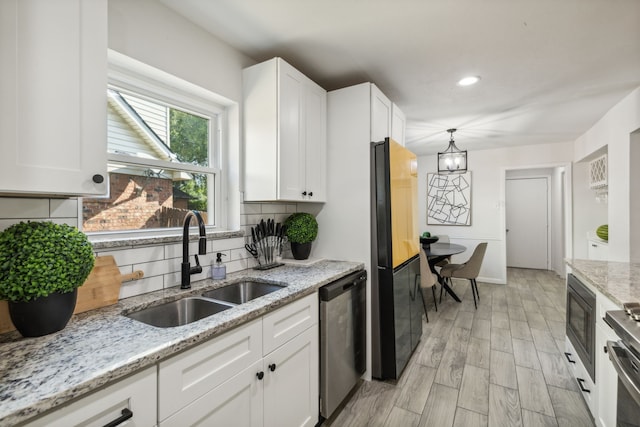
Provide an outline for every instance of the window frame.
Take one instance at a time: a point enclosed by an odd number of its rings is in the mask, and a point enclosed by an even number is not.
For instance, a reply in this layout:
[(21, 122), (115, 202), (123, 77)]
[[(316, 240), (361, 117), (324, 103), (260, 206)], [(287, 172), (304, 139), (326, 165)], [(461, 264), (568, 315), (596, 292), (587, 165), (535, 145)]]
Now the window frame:
[[(107, 152), (107, 161), (124, 163), (139, 166), (170, 167), (175, 170), (213, 175), (213, 186), (209, 190), (209, 198), (213, 194), (213, 211), (209, 215), (212, 220), (206, 227), (208, 232), (223, 230), (227, 224), (229, 207), (222, 204), (229, 199), (227, 185), (228, 179), (226, 172), (233, 167), (224, 164), (229, 146), (228, 140), (230, 121), (229, 108), (233, 108), (234, 103), (223, 97), (173, 75), (109, 49), (108, 54), (108, 87), (128, 92), (164, 103), (169, 107), (204, 116), (209, 118), (210, 145), (209, 150), (209, 167), (185, 163), (139, 158), (132, 156)], [(181, 227), (147, 229), (86, 232), (91, 240), (115, 240), (137, 238), (141, 239), (181, 234)], [(80, 198), (78, 205), (78, 224), (82, 227), (82, 210), (83, 202)]]

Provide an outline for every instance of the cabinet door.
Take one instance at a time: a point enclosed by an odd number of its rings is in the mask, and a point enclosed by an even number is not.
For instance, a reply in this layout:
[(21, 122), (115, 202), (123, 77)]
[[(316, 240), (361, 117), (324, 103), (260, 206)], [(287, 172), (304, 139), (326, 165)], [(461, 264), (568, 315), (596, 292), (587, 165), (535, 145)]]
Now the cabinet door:
[[(157, 410), (157, 401), (156, 397), (157, 377), (155, 365), (99, 391), (82, 398), (28, 424), (31, 427), (41, 426), (54, 427), (64, 427), (81, 425), (86, 427), (103, 426), (122, 417), (127, 411), (131, 411), (132, 415), (126, 422), (127, 427), (148, 427), (156, 425)], [(122, 424), (126, 424), (123, 419)]]
[(159, 364), (159, 388), (158, 392), (159, 406), (159, 420), (163, 420), (220, 385), (241, 371), (247, 366), (262, 358), (262, 322), (258, 319), (248, 324), (164, 361)]
[(599, 242), (592, 240), (588, 240), (588, 258), (591, 260), (597, 260), (608, 261), (608, 244)]
[(607, 340), (615, 341), (620, 340), (610, 327), (603, 322), (596, 325), (596, 380), (598, 396), (597, 397), (597, 409), (596, 424), (600, 427), (616, 427), (617, 391), (618, 377), (614, 367), (609, 359), (609, 355), (605, 351)]
[(319, 414), (318, 329), (317, 323), (264, 358), (265, 375), (264, 380), (264, 417), (265, 427), (287, 427), (314, 426), (318, 421)]
[(40, 1), (36, 0), (3, 0), (0, 4), (0, 76), (0, 153), (0, 192), (43, 194), (82, 195), (98, 195), (106, 193), (107, 185), (106, 137), (107, 35), (107, 0), (84, 1), (76, 0)]
[(243, 371), (209, 392), (186, 407), (160, 423), (158, 427), (213, 426), (258, 427), (263, 426), (263, 381), (258, 378), (257, 374), (263, 371), (262, 360), (256, 362)]
[(386, 138), (391, 136), (391, 102), (373, 83), (371, 86), (371, 141), (376, 142), (382, 141)]
[(405, 146), (405, 134), (406, 118), (403, 112), (398, 108), (396, 104), (392, 104), (391, 132), (391, 138), (398, 143), (403, 146)]
[(305, 164), (306, 170), (304, 192), (307, 193), (306, 200), (317, 202), (326, 202), (326, 196), (326, 95), (326, 91), (314, 83), (310, 81), (306, 84), (305, 99), (305, 142), (306, 160)]
[(278, 183), (279, 187), (278, 198), (286, 200), (301, 200), (304, 189), (306, 155), (304, 141), (304, 89), (306, 77), (284, 61), (278, 60), (278, 95), (279, 115), (278, 119), (279, 133), (278, 156), (279, 160), (278, 169)]

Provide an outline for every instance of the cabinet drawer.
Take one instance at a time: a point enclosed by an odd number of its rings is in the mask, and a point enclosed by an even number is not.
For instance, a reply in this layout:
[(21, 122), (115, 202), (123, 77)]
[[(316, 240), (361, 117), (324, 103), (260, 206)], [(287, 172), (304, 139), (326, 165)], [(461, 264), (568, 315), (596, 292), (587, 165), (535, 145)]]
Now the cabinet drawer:
[[(576, 363), (569, 363), (570, 371), (575, 378), (578, 386), (577, 390), (582, 394), (591, 414), (595, 417), (596, 413), (596, 407), (597, 391), (596, 386), (581, 361), (580, 358), (568, 337), (565, 337), (565, 345), (566, 351), (575, 362)], [(582, 381), (578, 381), (579, 378)]]
[(266, 355), (318, 322), (318, 298), (317, 293), (314, 293), (264, 316), (263, 321), (263, 354)]
[(256, 320), (233, 331), (226, 333), (219, 337), (160, 363), (159, 368), (159, 389), (158, 393), (159, 413), (159, 420), (162, 421), (174, 413), (240, 372), (248, 366), (262, 358), (262, 320)]
[(132, 412), (132, 417), (125, 423), (129, 427), (148, 427), (156, 425), (156, 393), (157, 381), (156, 367), (153, 366), (91, 394), (35, 420), (27, 425), (31, 427), (39, 426), (56, 427), (63, 427), (80, 425), (89, 427), (94, 426), (103, 426), (123, 416), (123, 410), (128, 410)]

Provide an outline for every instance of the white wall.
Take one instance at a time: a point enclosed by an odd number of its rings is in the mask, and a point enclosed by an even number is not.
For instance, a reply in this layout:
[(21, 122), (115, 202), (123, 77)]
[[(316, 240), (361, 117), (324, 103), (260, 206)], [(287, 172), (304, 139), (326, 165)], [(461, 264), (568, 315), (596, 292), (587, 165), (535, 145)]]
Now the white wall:
[(418, 157), (419, 185), (419, 207), (420, 233), (427, 230), (434, 234), (447, 234), (453, 242), (463, 244), (470, 249), (464, 253), (453, 257), (453, 262), (461, 262), (467, 259), (477, 244), (483, 241), (488, 242), (487, 252), (478, 280), (493, 283), (506, 283), (506, 245), (504, 225), (505, 206), (504, 195), (506, 169), (560, 167), (570, 163), (573, 158), (573, 147), (571, 142), (543, 145), (538, 145), (474, 151), (472, 147), (465, 147), (462, 140), (459, 145), (468, 150), (472, 184), (471, 196), (472, 200), (472, 215), (471, 226), (435, 226), (426, 224), (426, 183), (427, 173), (437, 171), (436, 155)]
[(108, 0), (109, 24), (109, 48), (148, 64), (230, 99), (239, 102), (242, 98), (242, 77), (241, 70), (256, 62), (177, 14), (157, 1), (149, 0)]
[[(609, 260), (626, 262), (630, 261), (631, 231), (630, 199), (640, 196), (640, 189), (634, 186), (632, 194), (630, 183), (630, 153), (631, 134), (640, 128), (640, 88), (637, 88), (614, 107), (588, 131), (574, 142), (575, 162), (589, 157), (593, 153), (606, 147), (608, 151), (608, 188)], [(576, 216), (589, 208), (580, 205), (577, 199), (573, 208)], [(633, 241), (633, 245), (640, 245), (640, 242)]]

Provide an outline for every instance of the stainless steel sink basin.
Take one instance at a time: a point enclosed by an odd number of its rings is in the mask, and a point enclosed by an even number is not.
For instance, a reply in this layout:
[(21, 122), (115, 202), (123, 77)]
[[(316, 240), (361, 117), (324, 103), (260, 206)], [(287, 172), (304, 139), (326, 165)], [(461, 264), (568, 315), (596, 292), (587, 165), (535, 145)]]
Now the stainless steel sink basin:
[(282, 289), (284, 286), (271, 283), (258, 282), (252, 281), (243, 281), (205, 292), (202, 296), (235, 304), (241, 304), (276, 291)]
[(228, 305), (198, 297), (189, 297), (151, 307), (127, 314), (128, 317), (150, 325), (163, 328), (173, 327), (185, 325), (229, 309), (233, 305)]

